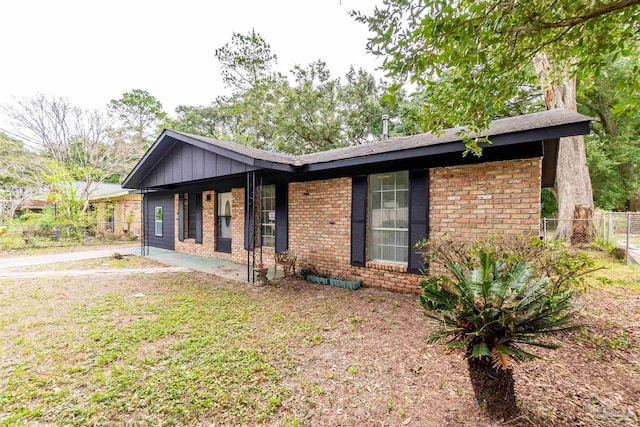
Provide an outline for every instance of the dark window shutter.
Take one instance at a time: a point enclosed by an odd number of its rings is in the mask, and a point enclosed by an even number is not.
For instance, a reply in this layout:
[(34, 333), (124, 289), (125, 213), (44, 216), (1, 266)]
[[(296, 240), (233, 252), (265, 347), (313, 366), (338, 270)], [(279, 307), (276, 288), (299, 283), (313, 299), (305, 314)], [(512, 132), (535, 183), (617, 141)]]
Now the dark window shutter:
[(351, 223), (351, 265), (356, 266), (365, 266), (366, 262), (366, 231), (367, 223), (366, 219), (367, 205), (367, 176), (355, 176), (352, 180), (352, 200)]
[(200, 192), (195, 194), (195, 242), (201, 244), (202, 240), (203, 212), (202, 193)]
[(195, 238), (196, 232), (196, 222), (197, 212), (196, 193), (188, 193), (188, 238)]
[(178, 229), (178, 237), (179, 241), (184, 241), (184, 198), (182, 194), (179, 194), (178, 203), (178, 220), (179, 224)]
[(429, 236), (428, 235), (429, 201), (429, 169), (411, 170), (409, 174), (409, 244), (408, 271), (412, 273), (420, 273), (420, 270), (428, 267), (423, 264), (422, 256), (417, 252), (415, 247), (416, 243)]
[(288, 249), (288, 184), (283, 184), (281, 185), (276, 185), (275, 190), (276, 203), (275, 246), (275, 251), (278, 252), (284, 251)]

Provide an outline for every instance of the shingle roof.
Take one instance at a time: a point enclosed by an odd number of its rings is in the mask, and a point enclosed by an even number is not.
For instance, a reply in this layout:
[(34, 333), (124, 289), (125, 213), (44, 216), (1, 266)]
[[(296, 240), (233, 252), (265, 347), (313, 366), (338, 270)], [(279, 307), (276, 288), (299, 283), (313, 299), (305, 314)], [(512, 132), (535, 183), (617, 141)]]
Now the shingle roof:
[(460, 141), (464, 136), (473, 138), (494, 136), (576, 123), (587, 122), (592, 119), (574, 111), (564, 109), (557, 109), (537, 113), (494, 120), (486, 130), (478, 133), (467, 133), (469, 127), (463, 126), (447, 129), (438, 135), (426, 133), (402, 137), (396, 137), (356, 146), (336, 149), (298, 156), (272, 152), (249, 147), (229, 142), (182, 132), (172, 131), (224, 149), (254, 158), (277, 163), (300, 166), (354, 158), (377, 154), (399, 151)]
[(172, 132), (198, 140), (230, 151), (250, 157), (273, 162), (286, 164), (295, 165), (297, 157), (292, 155), (267, 151), (235, 143), (189, 133), (172, 130)]
[(391, 138), (387, 140), (352, 147), (342, 148), (300, 156), (301, 164), (309, 164), (318, 163), (396, 151), (460, 141), (464, 137), (474, 138), (479, 137), (488, 137), (568, 124), (590, 121), (590, 118), (576, 112), (564, 109), (558, 109), (543, 112), (495, 120), (490, 125), (488, 129), (479, 133), (468, 133), (468, 127), (464, 126), (446, 129), (439, 135), (426, 133), (409, 136)]
[(589, 133), (590, 118), (574, 111), (560, 109), (501, 119), (493, 121), (486, 130), (478, 133), (471, 133), (466, 126), (447, 129), (436, 135), (428, 133), (388, 139), (356, 146), (297, 156), (267, 151), (202, 136), (165, 129), (156, 141), (139, 161), (123, 182), (123, 188), (140, 188), (142, 181), (170, 151), (177, 142), (195, 146), (214, 155), (229, 159), (237, 164), (247, 165), (252, 170), (270, 170), (291, 173), (302, 173), (402, 160), (463, 151), (465, 147), (461, 140), (466, 137), (488, 137), (495, 147), (546, 140), (556, 140), (562, 137)]
[[(132, 191), (124, 188), (120, 184), (114, 183), (92, 183), (90, 186), (88, 191), (91, 199), (97, 199), (117, 195), (129, 193)], [(82, 181), (76, 181), (72, 184), (75, 191), (78, 192), (82, 191), (86, 187), (86, 182)]]

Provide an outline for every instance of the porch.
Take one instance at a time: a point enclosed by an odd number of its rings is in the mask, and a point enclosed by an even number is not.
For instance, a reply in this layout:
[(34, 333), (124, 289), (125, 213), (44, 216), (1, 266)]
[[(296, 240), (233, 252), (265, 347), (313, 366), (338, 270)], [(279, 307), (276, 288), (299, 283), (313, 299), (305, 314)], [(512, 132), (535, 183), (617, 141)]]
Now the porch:
[[(246, 283), (252, 282), (251, 275), (247, 281), (247, 265), (226, 260), (201, 256), (153, 247), (146, 247), (146, 256), (160, 263), (187, 268), (193, 270), (210, 274), (219, 277)], [(269, 268), (268, 277), (271, 281), (274, 277), (273, 270)], [(284, 276), (283, 272), (280, 268), (277, 272), (276, 278), (280, 278)]]

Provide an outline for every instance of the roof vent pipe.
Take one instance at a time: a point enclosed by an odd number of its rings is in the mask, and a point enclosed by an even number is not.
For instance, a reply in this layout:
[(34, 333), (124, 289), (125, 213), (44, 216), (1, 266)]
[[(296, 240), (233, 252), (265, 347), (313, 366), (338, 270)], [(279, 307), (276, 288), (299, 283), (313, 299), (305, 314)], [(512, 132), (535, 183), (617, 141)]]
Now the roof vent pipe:
[(387, 140), (389, 136), (388, 127), (389, 116), (388, 114), (384, 114), (382, 117), (382, 126), (383, 124), (382, 133), (382, 138), (383, 140)]

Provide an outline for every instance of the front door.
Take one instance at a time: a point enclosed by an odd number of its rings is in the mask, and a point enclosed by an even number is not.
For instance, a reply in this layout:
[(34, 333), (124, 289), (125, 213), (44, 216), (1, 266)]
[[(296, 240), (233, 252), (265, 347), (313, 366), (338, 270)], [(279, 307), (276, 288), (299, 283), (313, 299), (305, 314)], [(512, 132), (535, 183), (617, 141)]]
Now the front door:
[(217, 234), (216, 232), (217, 243), (216, 247), (218, 252), (222, 252), (231, 253), (231, 245), (232, 231), (231, 227), (232, 219), (232, 195), (231, 191), (226, 193), (218, 193), (217, 196)]

